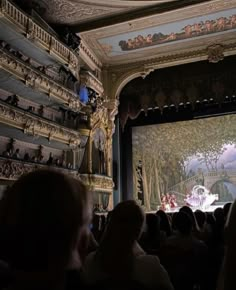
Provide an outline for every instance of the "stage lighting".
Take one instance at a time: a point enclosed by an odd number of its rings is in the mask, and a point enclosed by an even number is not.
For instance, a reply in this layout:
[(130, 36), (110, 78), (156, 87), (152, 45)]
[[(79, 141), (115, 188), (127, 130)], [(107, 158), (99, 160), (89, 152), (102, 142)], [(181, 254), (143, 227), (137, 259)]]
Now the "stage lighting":
[(197, 112), (201, 110), (202, 106), (199, 100), (197, 100), (195, 104), (195, 111)]
[(169, 107), (171, 112), (176, 112), (176, 108), (174, 104), (171, 104), (170, 107)]

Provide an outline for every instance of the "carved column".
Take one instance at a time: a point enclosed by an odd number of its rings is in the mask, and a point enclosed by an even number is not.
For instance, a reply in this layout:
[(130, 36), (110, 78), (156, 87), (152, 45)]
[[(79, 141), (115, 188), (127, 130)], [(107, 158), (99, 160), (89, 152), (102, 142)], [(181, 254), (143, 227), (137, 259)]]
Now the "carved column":
[(108, 100), (105, 105), (108, 110), (108, 119), (107, 138), (107, 148), (106, 146), (107, 152), (107, 174), (108, 176), (112, 176), (112, 136), (114, 132), (115, 126), (114, 122), (116, 114), (117, 114), (118, 110), (118, 100), (112, 99), (114, 100)]
[(88, 174), (92, 174), (92, 152), (93, 138), (91, 133), (93, 132), (90, 132), (90, 135), (88, 139), (88, 149), (87, 153), (88, 167)]
[[(115, 117), (118, 111), (118, 104), (119, 102), (115, 99), (111, 99), (113, 100), (108, 100), (105, 104), (105, 105), (108, 110), (108, 119), (107, 134), (107, 138), (106, 142), (107, 142), (106, 146), (107, 154), (106, 153), (107, 161), (107, 175), (111, 177), (112, 177), (113, 173), (112, 162), (113, 164), (112, 144), (112, 137), (114, 132), (115, 126), (115, 122), (114, 124)], [(109, 197), (109, 201), (108, 208), (110, 210), (113, 208), (114, 204), (114, 200), (113, 191), (112, 191)]]
[(112, 132), (109, 128), (108, 130), (107, 135), (106, 153), (106, 159), (107, 157), (106, 164), (106, 171), (108, 176), (111, 177), (112, 175)]

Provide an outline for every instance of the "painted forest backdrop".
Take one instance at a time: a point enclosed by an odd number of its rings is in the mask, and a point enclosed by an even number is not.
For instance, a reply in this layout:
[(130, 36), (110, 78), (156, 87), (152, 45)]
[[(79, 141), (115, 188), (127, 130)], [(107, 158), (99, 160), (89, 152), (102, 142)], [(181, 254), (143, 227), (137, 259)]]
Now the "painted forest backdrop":
[(213, 193), (219, 195), (218, 204), (221, 204), (236, 198), (236, 115), (233, 114), (216, 117), (171, 123), (161, 124), (132, 128), (133, 173), (134, 188), (133, 189), (134, 199), (148, 211), (160, 208), (163, 196), (170, 194), (175, 194), (178, 206), (184, 205), (186, 196), (190, 193), (193, 187), (197, 184), (203, 185)]

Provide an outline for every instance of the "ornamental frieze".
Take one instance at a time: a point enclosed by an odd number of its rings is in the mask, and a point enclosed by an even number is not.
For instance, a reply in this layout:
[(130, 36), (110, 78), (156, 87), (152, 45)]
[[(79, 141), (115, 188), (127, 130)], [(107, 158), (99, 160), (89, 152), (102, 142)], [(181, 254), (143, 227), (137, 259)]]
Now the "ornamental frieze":
[(95, 191), (112, 192), (114, 184), (112, 178), (107, 176), (98, 175), (86, 174), (80, 174), (79, 177), (89, 188), (91, 190)]
[(106, 73), (111, 76), (112, 83), (108, 84), (107, 93), (112, 100), (118, 98), (120, 93), (122, 89), (128, 82), (137, 77), (140, 76), (144, 78), (151, 72), (157, 69), (173, 66), (181, 64), (204, 60), (208, 60), (211, 62), (217, 52), (217, 59), (220, 57), (221, 60), (224, 56), (232, 55), (236, 53), (236, 42), (231, 42), (229, 43), (216, 43), (213, 45), (208, 46), (204, 46), (198, 49), (193, 49), (185, 51), (176, 52), (155, 57), (151, 57), (150, 59), (142, 60), (124, 64), (119, 65), (115, 65), (108, 69)]
[(95, 112), (89, 116), (89, 124), (91, 129), (93, 130), (101, 126), (106, 128), (108, 125), (108, 113), (107, 108), (103, 107), (97, 109), (96, 112)]
[(7, 124), (20, 129), (26, 134), (29, 134), (35, 136), (39, 135), (48, 138), (48, 140), (55, 140), (72, 146), (76, 146), (80, 144), (81, 140), (81, 135), (77, 132), (72, 130), (42, 119), (36, 116), (29, 114), (31, 113), (22, 112), (4, 103), (0, 103), (0, 122)]
[[(46, 165), (39, 164), (21, 161), (19, 160), (12, 160), (2, 157), (0, 157), (0, 179), (11, 180), (13, 181), (18, 179), (21, 175), (26, 174), (35, 170), (48, 168), (48, 166)], [(73, 177), (78, 178), (78, 174), (77, 171), (70, 170), (63, 168), (53, 168), (53, 170), (59, 171), (65, 174), (70, 175)]]

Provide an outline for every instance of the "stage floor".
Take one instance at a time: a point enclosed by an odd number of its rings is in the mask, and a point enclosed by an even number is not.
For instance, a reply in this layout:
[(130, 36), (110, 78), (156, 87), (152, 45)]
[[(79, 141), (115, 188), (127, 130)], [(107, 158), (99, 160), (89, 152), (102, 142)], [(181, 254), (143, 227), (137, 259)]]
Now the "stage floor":
[[(217, 208), (223, 208), (226, 203), (222, 203), (220, 204), (212, 205), (205, 208), (197, 207), (192, 207), (190, 208), (194, 211), (199, 210), (206, 212), (215, 212), (213, 211)], [(172, 209), (171, 209), (167, 211), (164, 212), (168, 213), (172, 213), (177, 212), (179, 211), (181, 207), (177, 207)], [(149, 212), (145, 212), (148, 213), (156, 213), (156, 211), (147, 211)]]

